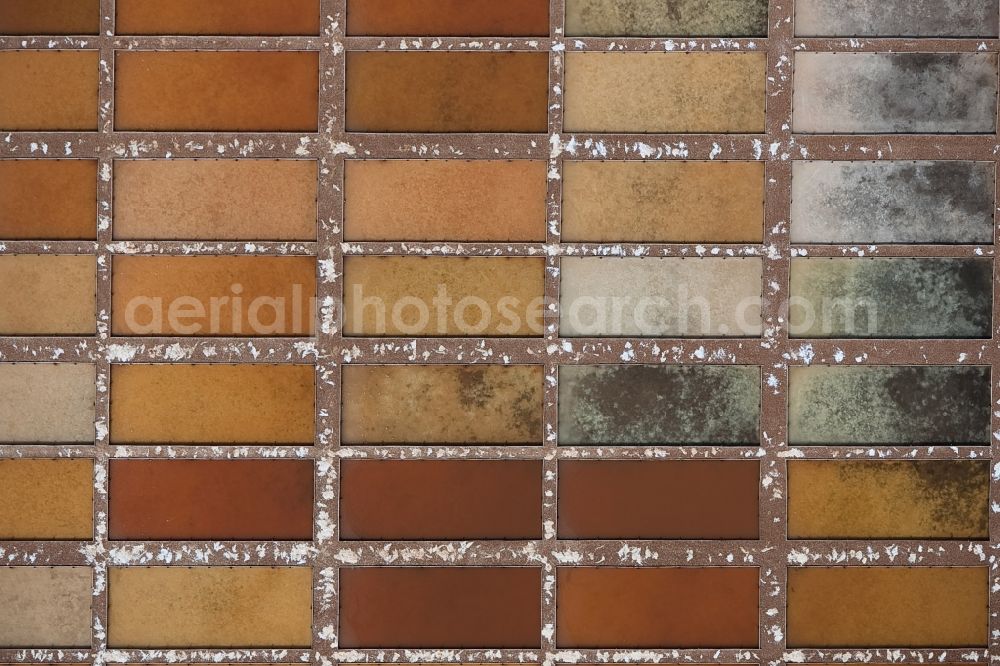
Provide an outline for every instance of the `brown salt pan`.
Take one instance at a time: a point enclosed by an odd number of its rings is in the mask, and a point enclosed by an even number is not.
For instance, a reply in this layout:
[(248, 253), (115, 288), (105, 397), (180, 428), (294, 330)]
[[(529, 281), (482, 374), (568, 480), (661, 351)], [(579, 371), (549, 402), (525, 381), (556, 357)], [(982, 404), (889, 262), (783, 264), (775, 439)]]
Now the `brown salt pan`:
[(789, 567), (788, 572), (787, 627), (788, 647), (867, 647), (966, 647), (987, 646), (989, 574), (987, 567), (866, 567), (808, 568)]
[(754, 647), (758, 645), (759, 570), (755, 567), (677, 568), (611, 568), (566, 567), (557, 569), (557, 646), (568, 648), (661, 648)]
[(312, 365), (217, 365), (115, 364), (111, 372), (110, 438), (114, 444), (164, 443), (185, 444), (212, 443), (269, 443), (311, 445), (314, 439), (315, 399), (314, 371)]
[(413, 365), (379, 366), (345, 365), (342, 369), (342, 443), (355, 445), (376, 444), (513, 444), (538, 445), (542, 444), (543, 372), (542, 366), (458, 365), (423, 366)]
[(115, 239), (228, 240), (316, 240), (317, 162), (308, 160), (173, 160), (119, 160), (114, 165), (114, 211), (113, 230)]
[(534, 160), (501, 161), (427, 160), (347, 160), (345, 164), (344, 195), (344, 238), (349, 241), (471, 241), (524, 242), (545, 240), (547, 171), (547, 162)]
[(117, 335), (271, 336), (312, 334), (314, 325), (312, 304), (316, 291), (316, 258), (307, 256), (116, 256), (112, 262), (112, 332)]
[(112, 459), (109, 471), (109, 517), (108, 534), (111, 539), (138, 540), (308, 540), (312, 539), (313, 499), (313, 463), (308, 460), (134, 460)]
[(549, 3), (545, 0), (505, 0), (501, 3), (494, 0), (349, 0), (347, 10), (347, 35), (401, 36), (549, 36)]
[(92, 255), (33, 255), (0, 255), (0, 335), (93, 335), (96, 331), (97, 258)]
[(96, 131), (98, 124), (99, 51), (85, 51), (49, 51), (15, 50), (0, 52), (0, 130), (63, 130)]
[(312, 570), (308, 567), (108, 567), (108, 646), (115, 647), (308, 647), (312, 645)]
[(566, 161), (563, 165), (563, 199), (561, 237), (566, 242), (675, 242), (760, 243), (763, 237), (764, 209), (764, 168), (762, 163), (746, 162), (702, 162)]
[(22, 443), (93, 444), (95, 436), (96, 369), (94, 365), (67, 363), (2, 363), (0, 367), (0, 443)]
[(521, 539), (540, 539), (542, 520), (542, 464), (536, 460), (342, 460), (341, 467), (340, 526), (342, 539), (353, 540)]
[(91, 621), (93, 570), (89, 567), (40, 567), (17, 566), (13, 567), (0, 567), (0, 647), (35, 647), (89, 648), (92, 642)]
[(566, 54), (564, 127), (569, 132), (659, 132), (694, 133), (727, 132), (758, 133), (764, 131), (766, 58), (764, 53), (665, 53), (643, 52), (574, 52)]
[(94, 465), (91, 459), (0, 459), (0, 540), (90, 540), (93, 536), (93, 501)]
[(339, 644), (341, 648), (371, 647), (442, 648), (482, 647), (501, 648), (538, 648), (541, 634), (541, 569), (526, 567), (367, 567), (340, 569), (340, 611)]
[(364, 335), (465, 336), (541, 336), (541, 315), (544, 286), (544, 259), (533, 257), (428, 257), (348, 256), (344, 263), (344, 334), (352, 336)]
[(151, 51), (117, 51), (115, 61), (115, 130), (179, 131), (244, 131), (303, 132), (316, 131), (318, 123), (318, 92), (319, 68), (318, 51), (267, 52), (257, 51), (213, 51), (191, 52)]
[(560, 461), (558, 476), (558, 531), (560, 539), (758, 539), (758, 509), (759, 463), (751, 461), (567, 461)]
[(545, 132), (547, 128), (548, 82), (548, 53), (430, 52), (347, 52), (346, 57), (346, 129), (351, 132)]
[(94, 35), (99, 32), (100, 20), (100, 0), (4, 0), (0, 5), (0, 35)]
[(121, 35), (318, 35), (320, 27), (320, 0), (213, 0), (209, 3), (202, 0), (116, 0), (115, 32)]
[(97, 161), (72, 159), (42, 160), (0, 160), (0, 212), (0, 239), (13, 240), (95, 240), (97, 232)]
[(788, 463), (788, 534), (790, 538), (915, 539), (988, 539), (990, 464), (985, 460), (834, 461), (830, 460), (795, 460)]

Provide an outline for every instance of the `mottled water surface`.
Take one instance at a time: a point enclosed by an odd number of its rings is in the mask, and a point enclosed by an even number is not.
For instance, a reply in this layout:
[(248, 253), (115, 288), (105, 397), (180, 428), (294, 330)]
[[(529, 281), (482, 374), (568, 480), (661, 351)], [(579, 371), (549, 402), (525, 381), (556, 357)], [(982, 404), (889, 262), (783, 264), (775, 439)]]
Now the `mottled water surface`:
[(818, 133), (993, 133), (996, 127), (997, 105), (997, 54), (973, 53), (930, 54), (926, 53), (885, 54), (881, 53), (796, 53), (794, 57), (793, 128), (795, 132)]
[(767, 35), (767, 0), (566, 0), (565, 31), (568, 36), (676, 36), (763, 37)]
[(988, 460), (791, 460), (788, 465), (788, 537), (805, 539), (988, 539), (990, 464)]
[(993, 243), (995, 170), (993, 162), (947, 161), (866, 162), (840, 162), (800, 161), (793, 164), (790, 238), (793, 243)]
[(341, 441), (347, 445), (418, 444), (458, 444), (470, 446), (485, 444), (516, 444), (539, 445), (543, 438), (543, 366), (489, 365), (345, 365), (342, 371), (342, 410)]
[(840, 367), (790, 367), (788, 406), (789, 443), (795, 445), (986, 444), (990, 443), (990, 368), (982, 366), (897, 366)]
[(796, 36), (933, 37), (996, 37), (998, 33), (999, 0), (796, 0), (794, 21)]
[(672, 257), (565, 257), (561, 265), (560, 312), (560, 334), (567, 337), (612, 336), (703, 336), (742, 337), (759, 336), (761, 332), (761, 259), (748, 257), (702, 258)]
[(755, 444), (759, 443), (760, 369), (754, 366), (608, 366), (564, 366), (559, 368), (559, 444), (597, 445), (602, 444), (707, 444), (722, 445)]
[(790, 293), (789, 328), (791, 337), (834, 338), (989, 338), (991, 329), (993, 264), (990, 259), (938, 258), (853, 258), (792, 258), (790, 270)]

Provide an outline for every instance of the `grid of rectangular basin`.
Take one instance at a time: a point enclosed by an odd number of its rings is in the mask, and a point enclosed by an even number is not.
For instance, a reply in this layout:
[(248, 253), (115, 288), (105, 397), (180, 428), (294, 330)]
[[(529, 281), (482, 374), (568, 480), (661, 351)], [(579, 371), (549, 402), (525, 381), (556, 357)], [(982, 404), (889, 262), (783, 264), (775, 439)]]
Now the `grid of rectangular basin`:
[[(92, 53), (98, 67), (95, 131), (13, 131), (0, 133), (0, 159), (96, 160), (98, 212), (93, 240), (0, 240), (0, 258), (15, 255), (88, 255), (96, 265), (95, 332), (0, 337), (0, 363), (93, 364), (97, 427), (95, 441), (49, 445), (0, 443), (0, 458), (92, 459), (94, 484), (93, 540), (0, 542), (5, 567), (64, 567), (67, 587), (93, 584), (90, 649), (0, 649), (0, 662), (370, 662), (573, 663), (988, 662), (1000, 649), (998, 550), (1000, 476), (991, 476), (988, 531), (941, 540), (814, 538), (789, 512), (789, 464), (805, 460), (1000, 460), (996, 326), (995, 227), (954, 229), (954, 240), (845, 243), (828, 224), (800, 231), (793, 224), (793, 169), (819, 162), (959, 160), (983, 164), (993, 187), (997, 152), (995, 63), (1000, 47), (994, 23), (983, 37), (944, 31), (921, 37), (823, 37), (823, 3), (770, 0), (764, 37), (566, 36), (566, 32), (615, 31), (566, 7), (584, 0), (551, 0), (547, 31), (523, 37), (355, 36), (346, 0), (320, 0), (318, 36), (130, 36), (115, 32), (115, 0), (101, 0), (98, 33), (89, 37), (0, 36), (0, 55), (17, 51)], [(113, 318), (117, 272), (136, 256), (302, 256), (315, 263), (316, 324), (294, 337), (133, 336)], [(285, 541), (115, 540), (129, 526), (116, 524), (108, 493), (115, 465), (146, 460), (299, 460), (312, 464), (312, 539), (296, 540), (304, 527), (289, 525)], [(345, 229), (345, 172), (377, 160), (421, 159), (436, 164), (450, 158), (480, 162), (507, 160), (545, 163), (545, 227), (506, 242), (361, 239)], [(316, 240), (196, 240), (185, 236), (146, 242), (142, 228), (119, 226), (113, 195), (117, 178), (139, 178), (127, 161), (170, 158), (316, 161)], [(364, 322), (338, 322), (334, 311), (346, 297), (347, 260), (378, 257), (532, 257), (544, 267), (542, 330), (502, 337), (368, 337)], [(843, 339), (796, 332), (785, 298), (808, 259), (949, 258), (988, 263), (993, 287), (988, 335), (971, 323), (949, 339)], [(370, 446), (361, 434), (342, 432), (342, 389), (352, 371), (388, 365), (538, 366), (543, 384), (542, 441), (500, 445), (395, 443)], [(234, 441), (203, 445), (163, 444), (157, 434), (116, 436), (111, 382), (118, 368), (189, 363), (303, 365), (315, 374), (315, 424), (308, 442), (291, 426), (266, 447)], [(540, 469), (542, 500), (534, 530), (506, 516), (525, 539), (367, 541), (366, 524), (341, 525), (342, 469), (361, 460), (522, 461)], [(591, 440), (560, 418), (562, 389), (593, 365), (760, 369), (760, 405), (750, 442), (738, 436), (681, 445)], [(926, 433), (880, 442), (850, 439), (829, 446), (822, 433), (790, 420), (790, 375), (823, 367), (960, 366), (990, 370), (990, 435), (943, 442)], [(651, 335), (571, 335), (559, 317), (566, 273), (597, 256), (635, 266), (628, 285), (642, 285), (644, 267), (663, 259), (746, 261), (761, 293), (760, 327), (736, 338), (714, 329), (681, 338), (669, 328)], [(669, 165), (681, 161), (763, 167), (763, 226), (716, 243), (681, 235), (673, 244), (594, 238), (601, 224), (580, 214), (567, 232), (563, 190), (608, 176), (584, 171), (590, 163)], [(565, 532), (558, 506), (562, 492), (585, 498), (593, 483), (575, 463), (594, 461), (728, 461), (756, 463), (758, 529), (723, 541), (687, 531), (682, 538), (592, 538), (608, 529), (584, 520)], [(316, 132), (300, 113), (280, 132), (181, 132), (159, 123), (177, 99), (149, 106), (149, 79), (122, 77), (128, 56), (149, 73), (161, 51), (298, 53), (278, 66), (292, 79), (302, 61), (317, 60)], [(352, 110), (345, 93), (354, 72), (406, 86), (406, 71), (391, 60), (404, 53), (529, 54), (547, 63), (546, 116), (497, 114), (490, 133), (463, 133), (462, 119), (443, 129), (414, 109), (415, 128), (393, 126), (399, 116), (378, 117), (394, 94), (381, 90), (371, 106)], [(843, 55), (958, 54), (993, 65), (993, 88), (962, 102), (970, 112), (939, 134), (891, 134), (863, 113), (856, 118), (817, 88), (795, 85), (795, 74), (850, 76)], [(835, 616), (825, 637), (792, 626), (787, 610), (790, 583), (821, 596), (875, 587), (909, 570), (910, 586), (946, 595), (990, 585), (986, 644), (945, 631), (949, 645), (922, 642), (901, 629), (894, 647), (841, 640)], [(229, 566), (248, 578), (228, 584), (270, 586), (278, 592), (242, 609), (246, 621), (229, 647), (132, 645), (164, 608), (143, 590), (162, 589), (187, 566), (200, 577), (196, 586), (217, 585)], [(356, 617), (379, 613), (396, 623), (394, 590), (405, 583), (415, 595), (469, 590), (541, 616), (508, 618), (506, 644), (443, 646), (438, 627), (415, 633), (345, 630), (341, 611), (362, 596), (370, 607), (350, 606)], [(669, 635), (664, 645), (646, 643), (661, 612), (656, 590), (699, 584), (674, 578), (692, 572), (714, 577), (731, 595), (714, 606), (726, 631)], [(658, 90), (720, 70), (695, 58), (727, 57), (726, 77), (760, 76), (761, 106), (707, 92), (708, 114)], [(615, 589), (633, 590), (630, 602), (648, 611), (627, 621), (605, 645), (591, 643), (605, 618), (567, 610), (614, 597)], [(282, 648), (250, 647), (261, 604), (291, 617)], [(311, 590), (311, 634), (303, 638), (294, 622), (304, 584)], [(681, 123), (667, 131), (641, 109), (666, 103)], [(130, 612), (116, 618), (107, 601), (117, 585)], [(436, 577), (405, 581), (407, 567), (433, 567)], [(848, 578), (816, 580), (815, 571), (847, 566)], [(76, 642), (89, 628), (65, 626), (57, 640)], [(490, 80), (472, 71), (477, 96), (491, 95)], [(795, 33), (796, 9), (820, 27)], [(258, 105), (280, 105), (284, 95), (263, 89)], [(93, 268), (67, 268), (60, 288), (80, 287), (72, 273)], [(668, 54), (684, 64), (674, 72), (656, 65)], [(484, 493), (501, 470), (482, 469)], [(135, 83), (130, 103), (122, 105), (120, 86)], [(607, 596), (573, 600), (583, 587)], [(901, 131), (928, 132), (928, 124), (913, 123)], [(490, 75), (518, 79), (491, 63)], [(816, 468), (813, 488), (820, 493), (824, 472)], [(739, 610), (756, 597), (752, 618)], [(260, 215), (261, 235), (276, 234)], [(616, 270), (594, 278), (596, 285), (615, 277)], [(60, 422), (63, 432), (88, 425)], [(619, 62), (602, 70), (599, 59)], [(620, 118), (629, 130), (608, 125)]]

